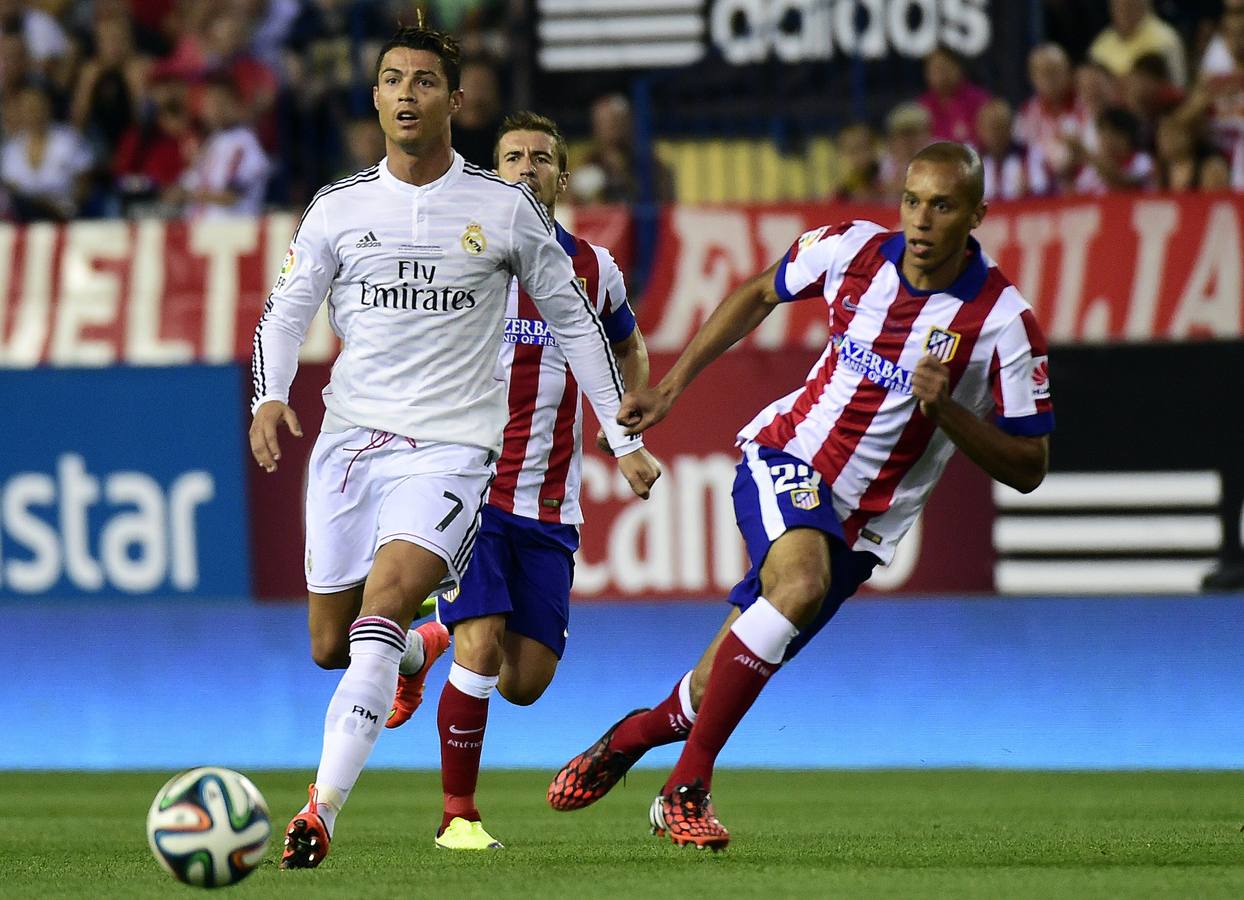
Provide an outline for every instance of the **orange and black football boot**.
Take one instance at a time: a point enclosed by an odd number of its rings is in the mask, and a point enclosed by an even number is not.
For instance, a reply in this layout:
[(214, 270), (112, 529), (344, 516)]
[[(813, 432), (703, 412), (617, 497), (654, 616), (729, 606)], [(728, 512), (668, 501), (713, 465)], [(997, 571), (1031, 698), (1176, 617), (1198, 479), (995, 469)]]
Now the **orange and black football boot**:
[(710, 793), (703, 788), (700, 779), (689, 785), (679, 785), (669, 792), (659, 795), (654, 799), (650, 812), (650, 822), (653, 834), (659, 837), (668, 835), (672, 842), (680, 846), (694, 845), (699, 849), (723, 850), (729, 842), (729, 833), (716, 816), (712, 805)]
[(547, 798), (551, 808), (560, 811), (571, 811), (584, 808), (604, 797), (643, 755), (643, 751), (628, 753), (612, 750), (609, 745), (615, 731), (628, 718), (648, 711), (647, 707), (630, 711), (612, 726), (591, 746), (570, 760), (555, 776), (548, 789)]
[(329, 832), (317, 809), (317, 796), (315, 785), (311, 784), (309, 788), (309, 798), (308, 809), (297, 814), (288, 825), (285, 833), (283, 854), (280, 863), (280, 869), (313, 868), (319, 865), (328, 854), (330, 841)]

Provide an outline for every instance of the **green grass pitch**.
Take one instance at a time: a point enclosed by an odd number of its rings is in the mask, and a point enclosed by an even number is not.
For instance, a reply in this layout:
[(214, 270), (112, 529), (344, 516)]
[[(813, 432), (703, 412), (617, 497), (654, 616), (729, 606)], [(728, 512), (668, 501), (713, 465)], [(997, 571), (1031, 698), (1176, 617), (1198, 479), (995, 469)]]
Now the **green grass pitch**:
[[(271, 805), (275, 837), (264, 864), (242, 884), (223, 890), (232, 897), (296, 898), (705, 897), (888, 897), (1039, 898), (1244, 897), (1244, 772), (1036, 773), (984, 771), (722, 771), (713, 785), (718, 812), (732, 832), (732, 845), (721, 855), (680, 848), (647, 834), (646, 810), (664, 775), (641, 769), (597, 806), (575, 814), (553, 813), (543, 802), (549, 772), (484, 772), (480, 794), (486, 827), (508, 846), (503, 852), (465, 854), (434, 850), (431, 838), (439, 819), (439, 780), (434, 772), (366, 771), (340, 821), (329, 859), (314, 871), (281, 872), (277, 868), (280, 830), (305, 797), (306, 773), (248, 771)], [(144, 834), (145, 810), (169, 773), (9, 773), (0, 773), (0, 897), (161, 898), (192, 895), (198, 890), (175, 883), (150, 857)]]

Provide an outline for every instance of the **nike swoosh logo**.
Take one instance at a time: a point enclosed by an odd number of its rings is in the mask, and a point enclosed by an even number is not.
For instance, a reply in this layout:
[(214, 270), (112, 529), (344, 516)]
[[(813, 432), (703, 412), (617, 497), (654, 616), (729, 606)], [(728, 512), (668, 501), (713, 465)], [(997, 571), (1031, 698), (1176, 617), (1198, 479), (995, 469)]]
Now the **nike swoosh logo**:
[(475, 729), (465, 730), (459, 729), (454, 725), (450, 725), (449, 729), (450, 733), (462, 735), (483, 732), (485, 725)]
[(849, 311), (857, 311), (859, 308), (859, 304), (851, 301), (853, 300), (849, 297), (845, 297), (842, 303), (843, 308)]

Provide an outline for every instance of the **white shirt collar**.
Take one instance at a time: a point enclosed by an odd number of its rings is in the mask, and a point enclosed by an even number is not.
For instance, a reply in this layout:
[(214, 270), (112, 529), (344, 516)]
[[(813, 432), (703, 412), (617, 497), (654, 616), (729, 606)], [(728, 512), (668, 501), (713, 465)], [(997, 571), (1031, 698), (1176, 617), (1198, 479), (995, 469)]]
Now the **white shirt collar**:
[(414, 185), (397, 178), (389, 169), (387, 156), (382, 159), (379, 164), (380, 179), (383, 184), (392, 189), (418, 195), (438, 190), (451, 184), (458, 179), (463, 169), (464, 163), (463, 156), (452, 150), (452, 160), (450, 166), (446, 172), (436, 180), (424, 185)]

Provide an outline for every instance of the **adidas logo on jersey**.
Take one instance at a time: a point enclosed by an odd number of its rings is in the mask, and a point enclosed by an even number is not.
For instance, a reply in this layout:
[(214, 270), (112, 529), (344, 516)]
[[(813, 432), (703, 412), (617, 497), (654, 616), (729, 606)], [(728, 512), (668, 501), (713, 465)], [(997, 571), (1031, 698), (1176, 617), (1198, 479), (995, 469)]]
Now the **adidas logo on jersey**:
[(372, 248), (381, 246), (380, 242), (373, 231), (370, 231), (356, 243), (356, 248)]

